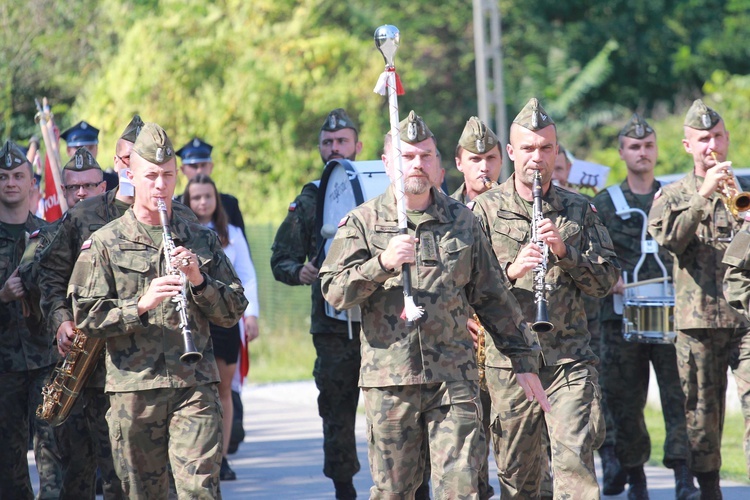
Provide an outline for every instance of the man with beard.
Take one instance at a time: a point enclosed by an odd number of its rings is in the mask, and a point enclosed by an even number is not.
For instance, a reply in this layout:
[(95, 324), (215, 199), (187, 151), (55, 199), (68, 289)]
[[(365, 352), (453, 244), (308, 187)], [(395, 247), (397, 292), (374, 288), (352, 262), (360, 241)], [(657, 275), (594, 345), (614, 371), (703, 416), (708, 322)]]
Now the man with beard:
[[(478, 374), (472, 337), (464, 326), (474, 311), (485, 326), (491, 342), (509, 356), (528, 400), (538, 400), (542, 409), (550, 409), (536, 374), (538, 358), (532, 347), (528, 327), (476, 218), (463, 204), (450, 198), (434, 187), (442, 174), (437, 162), (437, 143), (423, 120), (412, 111), (399, 127), (400, 150), (403, 162), (404, 202), (408, 223), (407, 234), (400, 234), (395, 187), (349, 212), (342, 220), (321, 272), (323, 294), (338, 310), (360, 305), (362, 312), (362, 361), (359, 383), (363, 389), (367, 416), (369, 457), (374, 485), (369, 492), (372, 499), (413, 498), (422, 481), (424, 436), (429, 444), (433, 486), (439, 498), (478, 498), (478, 472), (486, 450), (479, 412)], [(404, 306), (403, 265), (410, 266), (414, 302), (424, 309), (424, 316), (410, 323), (401, 316)], [(385, 138), (383, 159), (389, 177), (393, 182), (399, 174), (394, 159), (395, 139), (390, 132)]]
[[(680, 386), (675, 349), (674, 345), (624, 341), (622, 308), (615, 308), (614, 294), (622, 297), (625, 292), (623, 278), (620, 278), (609, 296), (602, 300), (602, 333), (601, 358), (602, 388), (613, 417), (617, 438), (614, 450), (620, 463), (626, 469), (629, 483), (628, 499), (648, 499), (646, 478), (643, 467), (650, 457), (651, 444), (644, 416), (644, 408), (647, 401), (650, 367), (652, 363), (658, 382), (666, 431), (664, 450), (664, 465), (674, 470), (676, 485), (676, 499), (686, 499), (696, 490), (687, 465), (687, 437), (684, 410), (685, 399)], [(611, 236), (619, 262), (632, 281), (636, 277), (632, 274), (642, 255), (641, 237), (645, 221), (643, 215), (636, 213), (617, 213), (632, 208), (639, 209), (647, 215), (660, 184), (653, 176), (658, 153), (655, 129), (635, 113), (619, 134), (619, 152), (627, 167), (627, 178), (622, 182), (599, 193), (593, 200), (600, 218)], [(646, 255), (640, 267), (637, 279), (641, 281), (664, 276), (654, 255)], [(668, 269), (673, 260), (663, 248), (658, 255)]]
[[(312, 285), (311, 332), (316, 352), (316, 359), (313, 373), (319, 393), (318, 401), (319, 413), (323, 421), (324, 443), (324, 474), (333, 480), (337, 499), (354, 499), (356, 494), (352, 479), (359, 470), (354, 429), (359, 393), (357, 379), (360, 363), (360, 340), (356, 334), (350, 340), (347, 322), (327, 316), (318, 273), (321, 262), (317, 262), (320, 235), (316, 234), (316, 218), (319, 181), (313, 181), (304, 186), (299, 196), (290, 204), (287, 215), (277, 232), (272, 248), (271, 267), (276, 280), (291, 286)], [(355, 124), (343, 109), (339, 108), (328, 113), (320, 132), (318, 146), (323, 164), (334, 159), (355, 160), (362, 147)], [(359, 323), (352, 323), (352, 332), (359, 332)]]
[[(594, 465), (593, 451), (602, 443), (603, 432), (596, 356), (589, 345), (590, 337), (581, 293), (603, 298), (617, 281), (619, 268), (609, 235), (585, 197), (552, 185), (551, 180), (558, 147), (555, 123), (536, 99), (532, 98), (512, 122), (507, 153), (514, 163), (515, 173), (501, 185), (477, 197), (473, 207), (511, 284), (513, 293), (523, 309), (524, 318), (536, 318), (536, 269), (546, 261), (544, 282), (551, 330), (535, 332), (544, 354), (538, 377), (550, 398), (551, 411), (543, 414), (541, 405), (527, 399), (516, 383), (517, 376), (511, 368), (511, 362), (492, 342), (487, 343), (486, 378), (492, 401), (492, 422), (491, 427), (502, 497), (540, 497), (541, 461), (528, 459), (543, 454), (542, 435), (546, 421), (552, 450), (553, 484), (555, 497), (598, 498), (599, 492)], [(541, 174), (542, 219), (535, 222), (532, 188), (537, 171)], [(531, 240), (535, 223), (537, 227), (536, 241)]]

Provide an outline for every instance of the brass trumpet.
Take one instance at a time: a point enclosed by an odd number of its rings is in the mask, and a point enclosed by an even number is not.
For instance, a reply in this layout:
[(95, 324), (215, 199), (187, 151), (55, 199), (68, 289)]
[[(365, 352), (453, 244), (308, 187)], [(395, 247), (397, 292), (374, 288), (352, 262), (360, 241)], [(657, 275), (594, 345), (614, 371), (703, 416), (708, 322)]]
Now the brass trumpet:
[[(739, 213), (750, 210), (750, 192), (739, 191), (740, 185), (738, 180), (731, 169), (727, 168), (727, 172), (732, 176), (732, 183), (722, 181), (719, 185), (719, 194), (726, 208), (734, 217), (738, 217)], [(716, 163), (719, 163), (715, 152), (709, 153)]]

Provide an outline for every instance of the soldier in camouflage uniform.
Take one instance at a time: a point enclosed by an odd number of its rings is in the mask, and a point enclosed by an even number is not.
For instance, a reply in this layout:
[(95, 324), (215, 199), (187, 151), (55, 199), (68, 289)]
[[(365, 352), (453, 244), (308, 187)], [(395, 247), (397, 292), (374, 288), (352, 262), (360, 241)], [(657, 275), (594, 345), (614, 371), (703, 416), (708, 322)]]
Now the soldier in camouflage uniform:
[[(349, 339), (347, 322), (326, 315), (318, 274), (321, 239), (317, 231), (316, 215), (319, 192), (319, 180), (304, 185), (301, 194), (290, 204), (287, 216), (277, 231), (272, 248), (271, 267), (276, 280), (291, 286), (311, 285), (312, 306), (310, 331), (316, 352), (316, 359), (313, 373), (318, 391), (318, 409), (323, 422), (324, 474), (333, 480), (337, 498), (346, 500), (357, 498), (352, 478), (360, 470), (354, 430), (359, 394), (357, 379), (361, 359), (358, 322), (352, 323), (353, 338)], [(342, 108), (330, 112), (324, 122), (319, 135), (319, 152), (324, 163), (334, 159), (355, 160), (362, 147), (355, 124)]]
[[(664, 446), (664, 465), (674, 470), (678, 500), (688, 498), (696, 489), (687, 465), (687, 437), (684, 410), (685, 399), (680, 386), (675, 349), (672, 344), (663, 344), (628, 342), (623, 339), (623, 313), (615, 311), (613, 295), (602, 300), (602, 344), (601, 367), (602, 387), (614, 417), (617, 435), (616, 451), (618, 459), (628, 472), (629, 498), (648, 498), (646, 479), (643, 467), (650, 457), (651, 444), (643, 412), (647, 401), (650, 369), (649, 364), (653, 365), (659, 387), (666, 434)], [(645, 221), (642, 215), (635, 213), (618, 216), (614, 200), (624, 199), (628, 207), (648, 213), (660, 184), (653, 176), (658, 154), (656, 135), (652, 127), (635, 113), (619, 134), (619, 152), (627, 167), (627, 177), (621, 184), (600, 192), (593, 200), (602, 223), (606, 226), (613, 241), (618, 260), (633, 282), (633, 272), (641, 256), (641, 237)], [(662, 277), (662, 270), (653, 256), (647, 256), (643, 261), (637, 277), (639, 281)], [(663, 248), (659, 256), (667, 268), (671, 268), (672, 260)], [(621, 278), (613, 290), (613, 294), (624, 295), (624, 282)]]
[[(464, 175), (464, 182), (450, 197), (468, 206), (475, 197), (496, 185), (502, 166), (502, 153), (497, 137), (493, 131), (477, 117), (471, 117), (467, 122), (455, 150), (455, 158), (456, 168)], [(489, 443), (488, 448), (479, 473), (479, 499), (483, 500), (491, 498), (494, 494), (494, 490), (489, 481), (488, 461)], [(489, 434), (491, 399), (485, 383), (480, 375), (480, 400), (482, 404), (482, 426), (486, 438)], [(479, 326), (471, 317), (467, 325), (474, 336), (479, 335)], [(480, 365), (480, 370), (485, 369)]]
[[(738, 233), (726, 251), (723, 262), (728, 267), (725, 277), (724, 295), (731, 306), (750, 320), (750, 226), (747, 213), (742, 231)], [(729, 364), (734, 374), (745, 423), (744, 446), (748, 477), (750, 477), (750, 334), (746, 332), (737, 332), (732, 342)]]
[[(106, 391), (110, 396), (110, 408), (106, 415), (116, 472), (122, 483), (122, 494), (130, 498), (166, 498), (168, 493), (167, 464), (171, 465), (178, 496), (188, 498), (217, 498), (219, 494), (219, 474), (221, 459), (221, 408), (216, 387), (219, 377), (209, 333), (209, 321), (227, 327), (239, 321), (247, 304), (242, 287), (214, 232), (183, 218), (171, 207), (176, 180), (176, 163), (171, 142), (162, 128), (152, 123), (146, 123), (132, 148), (130, 178), (137, 192), (134, 204), (124, 215), (93, 234), (82, 246), (69, 285), (76, 325), (92, 336), (106, 338)], [(164, 200), (171, 217), (170, 224), (175, 246), (171, 265), (185, 275), (166, 274), (163, 230), (157, 208), (157, 200)], [(183, 293), (186, 316), (196, 349), (203, 357), (194, 365), (179, 360), (185, 349), (178, 304), (170, 299)]]
[(93, 155), (84, 147), (80, 147), (74, 153), (63, 169), (62, 176), (63, 188), (67, 204), (69, 208), (86, 198), (104, 193), (106, 186), (103, 176), (103, 172)]
[[(34, 497), (29, 475), (26, 455), (29, 441), (29, 419), (41, 402), (41, 390), (53, 364), (52, 344), (45, 330), (38, 304), (38, 272), (33, 263), (33, 256), (36, 246), (46, 244), (45, 222), (29, 213), (29, 198), (33, 183), (33, 169), (18, 146), (7, 140), (0, 151), (0, 360), (0, 420), (3, 424), (0, 428), (0, 498), (19, 498), (30, 499)], [(34, 422), (34, 451), (41, 483), (39, 498), (59, 498), (59, 472), (54, 459), (54, 446), (51, 428), (44, 421)]]
[(540, 170), (542, 177), (544, 219), (538, 223), (539, 237), (549, 248), (546, 277), (549, 320), (554, 326), (550, 332), (536, 334), (542, 349), (542, 363), (539, 376), (550, 399), (552, 411), (543, 415), (537, 403), (527, 401), (515, 384), (516, 377), (510, 369), (510, 361), (490, 343), (487, 351), (486, 374), (492, 402), (492, 421), (491, 428), (503, 498), (536, 498), (540, 496), (541, 461), (529, 459), (543, 454), (542, 442), (543, 420), (547, 425), (551, 446), (555, 497), (598, 498), (599, 490), (595, 473), (593, 452), (602, 442), (604, 431), (599, 404), (600, 392), (596, 367), (597, 358), (590, 347), (586, 316), (581, 296), (583, 292), (599, 298), (607, 294), (619, 277), (619, 268), (609, 236), (585, 197), (551, 185), (553, 165), (558, 150), (555, 124), (536, 99), (532, 98), (514, 120), (510, 130), (510, 143), (507, 150), (515, 165), (515, 173), (498, 187), (476, 198), (473, 209), (491, 240), (497, 259), (505, 270), (513, 291), (527, 319), (536, 317), (532, 272), (544, 259), (539, 246), (531, 241), (532, 227), (532, 185), (535, 172)]
[(726, 161), (729, 143), (729, 134), (719, 114), (697, 99), (688, 111), (684, 123), (684, 148), (693, 158), (694, 169), (685, 178), (663, 188), (656, 195), (649, 216), (649, 232), (659, 244), (671, 252), (674, 258), (673, 275), (676, 289), (674, 314), (677, 333), (676, 345), (678, 366), (682, 388), (686, 398), (686, 418), (689, 447), (688, 464), (698, 480), (703, 498), (721, 498), (719, 475), (721, 464), (721, 443), (730, 348), (733, 337), (747, 330), (749, 322), (728, 305), (722, 294), (722, 285), (727, 266), (721, 262), (728, 244), (740, 229), (740, 223), (726, 208), (718, 192), (721, 183), (727, 182), (730, 163)]
[[(437, 499), (478, 498), (478, 469), (486, 454), (478, 396), (478, 376), (473, 339), (465, 327), (473, 308), (491, 336), (487, 343), (496, 343), (511, 359), (529, 399), (540, 398), (542, 405), (548, 404), (535, 373), (539, 359), (532, 350), (528, 328), (474, 215), (462, 204), (451, 199), (434, 187), (440, 173), (436, 158), (436, 141), (425, 123), (412, 111), (400, 125), (405, 184), (405, 203), (409, 221), (409, 234), (399, 234), (394, 187), (350, 212), (342, 221), (320, 272), (324, 297), (339, 310), (359, 305), (362, 311), (362, 362), (359, 383), (364, 390), (370, 466), (374, 483), (369, 498), (413, 498), (422, 480), (424, 435), (428, 435), (433, 485)], [(415, 303), (424, 308), (424, 316), (412, 324), (401, 318), (404, 302), (401, 271), (403, 263), (410, 265)], [(390, 133), (386, 138), (383, 159), (390, 179), (396, 176)]]
[[(41, 306), (47, 320), (49, 331), (56, 332), (59, 354), (65, 357), (75, 337), (72, 306), (66, 296), (69, 279), (82, 245), (93, 232), (124, 214), (133, 202), (132, 193), (128, 194), (127, 183), (122, 182), (116, 189), (101, 195), (87, 198), (72, 206), (64, 216), (50, 244), (36, 255), (40, 265), (41, 278), (45, 284), (41, 296)], [(102, 492), (105, 499), (122, 498), (122, 489), (114, 467), (105, 416), (109, 406), (109, 397), (104, 393), (105, 370), (103, 352), (100, 360), (66, 421), (55, 429), (56, 440), (60, 450), (63, 467), (62, 495), (85, 499), (95, 497), (94, 482), (97, 465), (102, 476)], [(143, 124), (139, 116), (135, 115), (117, 142), (116, 156), (129, 160), (133, 144)], [(94, 160), (81, 162), (84, 171), (99, 168)], [(75, 159), (71, 159), (71, 168), (75, 168)], [(87, 150), (80, 148), (75, 155)]]

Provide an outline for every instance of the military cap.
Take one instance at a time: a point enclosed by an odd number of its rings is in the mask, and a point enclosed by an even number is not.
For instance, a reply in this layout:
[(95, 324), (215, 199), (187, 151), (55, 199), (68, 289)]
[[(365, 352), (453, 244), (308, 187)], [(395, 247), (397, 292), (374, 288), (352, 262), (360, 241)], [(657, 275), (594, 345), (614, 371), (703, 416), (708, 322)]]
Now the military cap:
[(401, 141), (411, 144), (415, 144), (433, 137), (435, 136), (433, 134), (420, 116), (419, 116), (412, 110), (406, 118), (399, 123), (399, 136)]
[(528, 102), (515, 118), (512, 122), (533, 131), (540, 130), (550, 125), (554, 125), (554, 122), (547, 112), (542, 107), (537, 98), (531, 98)]
[(182, 159), (183, 164), (187, 165), (212, 161), (211, 154), (213, 146), (199, 138), (195, 137), (175, 153)]
[(121, 139), (135, 144), (136, 139), (143, 127), (144, 123), (141, 118), (137, 113), (131, 120), (124, 130), (120, 138)]
[(60, 137), (65, 140), (68, 147), (78, 147), (98, 144), (98, 139), (99, 129), (96, 128), (84, 121), (80, 121), (80, 122), (61, 133)]
[(464, 149), (476, 154), (483, 154), (494, 148), (498, 143), (498, 139), (494, 132), (490, 129), (477, 117), (471, 117), (467, 122), (459, 140), (459, 145)]
[(145, 123), (133, 146), (133, 151), (146, 160), (152, 163), (160, 165), (164, 164), (171, 160), (175, 155), (171, 141), (162, 127), (155, 123)]
[(84, 147), (79, 147), (62, 170), (79, 171), (84, 171), (94, 169), (101, 169), (99, 164), (90, 152)]
[(347, 128), (353, 129), (356, 133), (357, 128), (354, 122), (347, 114), (343, 108), (338, 108), (331, 111), (327, 116), (321, 128), (321, 131), (327, 131), (332, 132)]
[(684, 125), (691, 128), (701, 130), (709, 130), (718, 124), (721, 119), (720, 115), (714, 110), (706, 106), (701, 99), (696, 99), (688, 111), (685, 118)]
[(12, 170), (28, 162), (26, 157), (18, 145), (10, 140), (6, 140), (2, 149), (2, 159), (0, 162), (0, 169), (7, 170)]
[(654, 130), (647, 122), (636, 113), (634, 113), (630, 120), (627, 123), (621, 130), (618, 135), (638, 139), (642, 139), (652, 134)]

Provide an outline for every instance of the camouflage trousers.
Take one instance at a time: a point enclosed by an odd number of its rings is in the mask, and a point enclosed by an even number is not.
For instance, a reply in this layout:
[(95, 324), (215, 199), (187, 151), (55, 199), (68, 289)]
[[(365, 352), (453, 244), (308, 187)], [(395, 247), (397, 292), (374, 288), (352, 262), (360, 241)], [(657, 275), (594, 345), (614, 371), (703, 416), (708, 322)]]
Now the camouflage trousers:
[(478, 499), (478, 474), (482, 461), (486, 456), (486, 444), (481, 431), (481, 410), (478, 398), (478, 383), (474, 381), (456, 381), (440, 383), (363, 389), (367, 419), (368, 456), (374, 485), (370, 491), (370, 499), (411, 499), (422, 482), (424, 466), (423, 439), (428, 436), (432, 473), (431, 477), (435, 499)]
[(551, 412), (544, 413), (536, 400), (529, 403), (511, 368), (488, 367), (486, 372), (488, 385), (492, 399), (492, 413), (491, 436), (493, 441), (502, 498), (539, 498), (545, 460), (539, 460), (546, 452), (543, 442), (544, 423), (546, 422), (551, 446), (554, 495), (555, 499), (598, 499), (600, 495), (594, 465), (594, 450), (599, 448), (603, 440), (604, 426), (600, 405), (600, 390), (598, 384), (598, 373), (595, 367), (585, 362), (573, 362), (561, 365), (542, 366), (539, 376), (551, 404)]
[[(587, 323), (587, 327), (591, 335), (590, 346), (594, 353), (601, 359), (603, 355), (603, 322), (599, 321), (598, 314), (593, 317), (591, 317), (591, 309), (595, 307), (598, 313), (599, 303), (599, 299), (595, 299), (587, 295), (583, 294), (585, 307), (589, 319)], [(600, 404), (606, 430), (602, 446), (615, 446), (616, 442), (616, 433), (615, 424), (611, 409), (608, 400), (608, 392), (605, 387), (607, 383), (602, 373), (599, 380), (601, 391), (601, 400)]]
[(687, 433), (684, 409), (685, 397), (680, 386), (675, 347), (671, 344), (654, 344), (629, 342), (622, 339), (622, 321), (607, 321), (602, 324), (603, 338), (601, 365), (602, 390), (606, 395), (614, 418), (617, 436), (616, 454), (622, 466), (628, 468), (644, 465), (650, 457), (651, 443), (644, 416), (644, 410), (647, 400), (651, 363), (654, 368), (659, 389), (666, 434), (663, 464), (669, 468), (674, 467), (674, 462), (687, 460)]
[(335, 481), (349, 481), (360, 469), (357, 453), (355, 434), (355, 423), (360, 391), (358, 382), (361, 359), (359, 336), (350, 341), (346, 336), (330, 334), (313, 334), (313, 341), (317, 355), (313, 372), (316, 385), (319, 391), (318, 402), (318, 410), (323, 423), (324, 446), (324, 475)]
[(110, 394), (110, 408), (106, 414), (115, 468), (121, 481), (123, 495), (129, 499), (164, 499), (168, 497), (169, 489), (167, 467), (169, 462), (174, 476), (177, 493), (180, 498), (201, 499), (220, 499), (219, 474), (222, 455), (222, 412), (216, 384), (208, 384), (195, 387), (172, 389), (158, 389)]
[(745, 438), (744, 447), (747, 463), (750, 464), (749, 426), (750, 422), (750, 334), (732, 329), (691, 329), (678, 332), (676, 345), (679, 371), (683, 391), (686, 398), (685, 409), (690, 452), (688, 462), (691, 469), (696, 472), (718, 471), (721, 467), (721, 453), (720, 449), (725, 415), (725, 397), (727, 386), (727, 369), (731, 366), (735, 375), (745, 420)]
[(114, 468), (106, 418), (106, 413), (109, 408), (109, 397), (101, 387), (87, 387), (81, 393), (65, 422), (53, 429), (60, 453), (63, 467), (62, 498), (93, 499), (95, 495), (96, 470), (98, 465), (102, 477), (103, 495), (106, 500), (123, 498), (121, 485)]
[(27, 455), (29, 440), (29, 419), (33, 419), (33, 438), (35, 459), (40, 480), (39, 499), (57, 499), (60, 495), (61, 470), (51, 426), (33, 416), (42, 400), (41, 394), (42, 388), (49, 374), (51, 367), (23, 372), (0, 373), (0, 444), (0, 499), (34, 499), (28, 468)]

